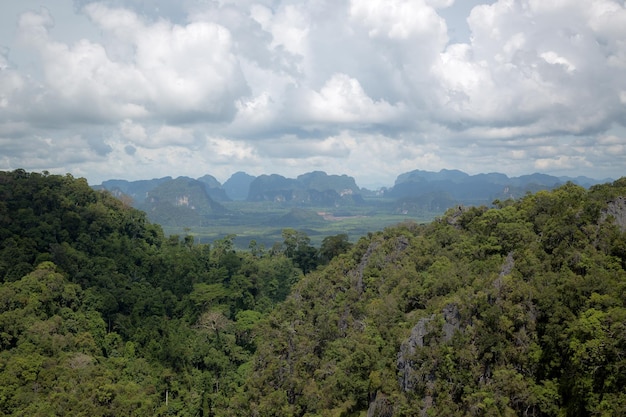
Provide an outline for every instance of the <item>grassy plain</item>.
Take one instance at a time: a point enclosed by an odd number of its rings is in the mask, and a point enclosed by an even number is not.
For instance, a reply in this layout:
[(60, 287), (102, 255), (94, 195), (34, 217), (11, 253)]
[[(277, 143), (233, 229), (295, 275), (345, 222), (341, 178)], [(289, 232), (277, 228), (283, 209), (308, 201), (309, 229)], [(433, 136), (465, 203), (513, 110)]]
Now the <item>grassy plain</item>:
[(319, 246), (324, 237), (345, 233), (352, 242), (367, 234), (406, 221), (413, 221), (419, 223), (427, 223), (443, 213), (427, 212), (402, 214), (394, 211), (392, 202), (381, 199), (372, 199), (365, 204), (338, 208), (318, 207), (295, 208), (272, 202), (244, 202), (238, 201), (221, 203), (228, 209), (228, 213), (223, 215), (207, 217), (201, 226), (183, 227), (162, 226), (166, 235), (193, 235), (198, 243), (211, 243), (228, 235), (235, 235), (235, 244), (238, 249), (247, 249), (252, 240), (270, 249), (275, 243), (283, 243), (282, 231), (289, 227), (308, 234), (312, 245)]

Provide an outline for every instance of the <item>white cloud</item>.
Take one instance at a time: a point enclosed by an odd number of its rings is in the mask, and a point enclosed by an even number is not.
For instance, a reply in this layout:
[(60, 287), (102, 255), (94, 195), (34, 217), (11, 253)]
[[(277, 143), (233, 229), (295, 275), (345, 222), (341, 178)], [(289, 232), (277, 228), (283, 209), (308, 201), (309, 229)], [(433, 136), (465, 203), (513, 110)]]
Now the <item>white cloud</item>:
[(207, 138), (207, 150), (206, 150), (209, 160), (218, 164), (241, 164), (254, 163), (257, 159), (257, 155), (255, 149), (252, 147), (239, 142), (223, 138), (215, 137)]
[(451, 6), (454, 4), (455, 0), (425, 0), (425, 3), (432, 7), (437, 9), (446, 8)]
[(198, 140), (194, 135), (194, 131), (191, 129), (177, 126), (163, 125), (156, 131), (152, 137), (153, 139), (150, 144), (152, 147), (173, 146), (180, 146), (192, 149), (202, 144), (202, 141)]
[(295, 55), (306, 56), (308, 51), (307, 40), (309, 29), (309, 22), (306, 15), (295, 5), (287, 5), (281, 8), (275, 13), (268, 7), (256, 4), (252, 6), (250, 13), (253, 19), (259, 23), (263, 29), (272, 35), (271, 48), (277, 48), (282, 47), (287, 51)]
[(254, 124), (267, 120), (267, 110), (270, 105), (271, 99), (268, 93), (265, 92), (257, 97), (253, 97), (245, 100), (237, 101), (238, 113), (247, 116), (248, 120)]
[[(602, 128), (615, 119), (620, 112), (618, 93), (613, 87), (626, 84), (620, 73), (609, 64), (624, 51), (607, 52), (604, 48), (614, 49), (610, 42), (605, 47), (597, 42), (594, 22), (599, 8), (616, 12), (625, 8), (613, 2), (595, 2), (590, 6), (576, 1), (544, 2), (501, 0), (493, 4), (478, 6), (470, 13), (469, 22), (472, 32), (472, 44), (450, 45), (440, 56), (440, 60), (433, 68), (441, 87), (439, 101), (442, 107), (442, 119), (448, 121), (461, 121), (461, 125), (476, 124), (507, 125), (508, 137), (559, 132), (581, 133)], [(562, 14), (559, 20), (554, 19), (555, 12)]]
[(262, 148), (259, 149), (259, 154), (273, 158), (284, 159), (304, 159), (316, 157), (344, 158), (349, 156), (350, 152), (357, 147), (357, 142), (348, 134), (342, 134), (337, 136), (331, 136), (319, 139), (300, 139), (291, 135), (287, 135), (276, 139), (264, 141)]
[(90, 146), (89, 141), (79, 134), (65, 136), (39, 135), (31, 135), (18, 141), (0, 137), (0, 146), (7, 157), (7, 161), (11, 169), (27, 166), (34, 170), (40, 170), (63, 167), (68, 173), (71, 167), (80, 164), (89, 164), (104, 159), (104, 155), (100, 154)]
[(25, 86), (25, 83), (21, 75), (17, 72), (9, 67), (7, 62), (4, 57), (0, 54), (0, 109), (6, 111), (10, 110), (16, 105), (15, 101), (16, 97)]
[(535, 160), (534, 167), (541, 172), (551, 172), (563, 170), (569, 170), (584, 167), (590, 168), (593, 165), (584, 158), (584, 157), (557, 156), (553, 158), (543, 158)]
[(319, 92), (312, 91), (296, 97), (293, 105), (299, 107), (303, 119), (316, 123), (339, 123), (372, 124), (389, 122), (393, 123), (404, 112), (403, 105), (394, 106), (383, 100), (374, 101), (364, 91), (359, 81), (344, 74), (334, 74), (324, 85)]
[(552, 51), (548, 51), (540, 54), (540, 57), (550, 64), (555, 65), (562, 65), (568, 72), (572, 72), (577, 68), (565, 58), (559, 56), (556, 52)]
[(368, 30), (369, 36), (373, 38), (382, 37), (398, 40), (403, 40), (411, 38), (432, 38), (434, 33), (440, 38), (444, 38), (447, 30), (445, 22), (428, 3), (422, 0), (351, 0), (350, 13), (352, 18), (365, 26)]
[(133, 12), (120, 9), (111, 9), (99, 3), (93, 3), (85, 7), (85, 12), (105, 33), (113, 36), (111, 49), (132, 51), (132, 55), (114, 60), (103, 44), (80, 38), (73, 46), (54, 41), (48, 36), (52, 21), (47, 12), (23, 14), (20, 20), (21, 40), (37, 50), (40, 54), (45, 76), (45, 87), (54, 95), (48, 100), (57, 101), (64, 113), (75, 117), (106, 121), (125, 118), (142, 118), (155, 116), (173, 120), (205, 119), (216, 120), (232, 117), (235, 101), (247, 91), (237, 60), (231, 51), (232, 43), (228, 29), (211, 22), (196, 23), (180, 26), (163, 21), (145, 23)]
[[(140, 177), (212, 173), (228, 177), (228, 171), (299, 173), (315, 168), (367, 177), (369, 183), (392, 182), (397, 174), (417, 168), (428, 169), (455, 168), (476, 172), (506, 167), (510, 173), (526, 173), (542, 168), (560, 173), (603, 169), (602, 176), (615, 175), (624, 164), (626, 104), (626, 6), (618, 0), (508, 0), (486, 1), (467, 13), (468, 4), (446, 0), (281, 0), (190, 2), (60, 1), (39, 10), (37, 0), (25, 0), (24, 7), (12, 2), (0, 17), (2, 37), (0, 53), (0, 167), (61, 168), (102, 178), (108, 171)], [(469, 36), (457, 37), (449, 22), (466, 20)], [(79, 14), (72, 15), (72, 4), (84, 4)], [(9, 27), (16, 27), (15, 36), (6, 36)], [(444, 20), (460, 10), (465, 15)], [(450, 43), (450, 39), (468, 39), (463, 43)]]
[(120, 124), (120, 132), (123, 137), (133, 142), (138, 144), (143, 143), (147, 140), (148, 136), (145, 129), (142, 125), (134, 123), (131, 119), (124, 119)]
[(198, 147), (202, 144), (202, 140), (196, 137), (193, 129), (176, 126), (164, 125), (147, 129), (144, 126), (129, 119), (125, 119), (120, 124), (119, 129), (121, 137), (128, 140), (133, 144), (141, 147), (154, 149), (175, 146), (191, 148)]

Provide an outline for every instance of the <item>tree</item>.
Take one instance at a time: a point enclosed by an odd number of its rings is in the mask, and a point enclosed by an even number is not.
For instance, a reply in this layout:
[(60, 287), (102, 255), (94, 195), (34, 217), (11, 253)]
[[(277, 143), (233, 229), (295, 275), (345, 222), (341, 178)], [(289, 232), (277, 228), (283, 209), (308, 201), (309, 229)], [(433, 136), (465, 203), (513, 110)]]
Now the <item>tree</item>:
[(344, 233), (336, 235), (325, 237), (322, 242), (319, 252), (320, 260), (322, 264), (326, 264), (330, 262), (330, 260), (343, 253), (345, 253), (350, 249), (352, 245), (349, 241), (348, 235)]
[(316, 248), (310, 245), (310, 238), (303, 232), (292, 229), (284, 229), (282, 233), (283, 239), (284, 254), (294, 262), (305, 274), (315, 269), (318, 264), (317, 253), (318, 253)]

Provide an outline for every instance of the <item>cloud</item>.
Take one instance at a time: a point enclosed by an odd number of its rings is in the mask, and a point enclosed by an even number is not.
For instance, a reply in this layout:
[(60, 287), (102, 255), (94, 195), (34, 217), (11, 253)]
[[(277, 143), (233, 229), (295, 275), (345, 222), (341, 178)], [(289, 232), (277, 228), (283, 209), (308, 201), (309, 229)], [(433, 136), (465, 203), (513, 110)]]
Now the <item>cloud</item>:
[(395, 107), (384, 100), (375, 101), (366, 94), (358, 80), (339, 73), (333, 75), (324, 85), (319, 92), (315, 91), (302, 92), (293, 98), (293, 105), (298, 113), (293, 117), (302, 118), (305, 122), (314, 123), (362, 124), (393, 123), (405, 111), (402, 102)]
[[(365, 1), (351, 1), (348, 22), (354, 34), (355, 43), (365, 42), (364, 51), (367, 55), (362, 58), (381, 71), (363, 85), (370, 90), (373, 84), (382, 83), (387, 90), (379, 94), (391, 101), (401, 100), (416, 107), (416, 110), (424, 110), (432, 106), (432, 95), (431, 88), (433, 80), (431, 68), (438, 58), (439, 53), (449, 41), (446, 22), (429, 3), (422, 0), (413, 1), (407, 0), (369, 0)], [(361, 74), (368, 74), (362, 67), (350, 74), (361, 81)]]
[[(0, 137), (0, 147), (3, 151), (8, 168), (13, 169), (24, 166), (32, 167), (33, 170), (42, 169), (47, 169), (51, 167), (62, 167), (69, 172), (69, 168), (76, 164), (90, 163), (101, 160), (110, 152), (110, 147), (101, 141), (95, 149), (83, 135), (76, 134), (67, 136), (33, 135), (18, 141), (11, 138)], [(16, 159), (20, 161), (20, 165), (15, 165), (11, 161)]]
[[(602, 169), (602, 176), (615, 175), (624, 164), (626, 129), (626, 6), (618, 0), (560, 1), (512, 0), (457, 2), (450, 0), (310, 0), (183, 2), (113, 0), (98, 2), (61, 0), (42, 9), (35, 0), (25, 0), (23, 7), (12, 2), (0, 19), (3, 33), (15, 26), (15, 33), (0, 50), (0, 166), (68, 170), (104, 180), (111, 173), (142, 178), (161, 175), (228, 175), (228, 171), (299, 173), (312, 169), (343, 171), (377, 184), (376, 174), (389, 183), (401, 172), (416, 169), (457, 168), (472, 172), (505, 168), (513, 175), (541, 168), (560, 173)], [(455, 37), (457, 21), (467, 23), (468, 36)], [(462, 10), (465, 15), (448, 18)]]
[(190, 148), (200, 148), (204, 141), (196, 136), (193, 129), (178, 126), (164, 125), (157, 127), (149, 127), (147, 130), (144, 126), (129, 119), (125, 119), (120, 124), (119, 129), (121, 137), (129, 141), (134, 145), (154, 149), (175, 146)]
[(558, 55), (555, 51), (548, 51), (540, 54), (539, 56), (545, 60), (549, 64), (556, 65), (560, 65), (564, 67), (566, 71), (570, 73), (576, 70), (576, 67), (567, 59)]
[[(626, 82), (613, 63), (623, 52), (618, 43), (608, 42), (603, 45), (597, 41), (602, 35), (598, 21), (607, 20), (609, 15), (621, 15), (625, 7), (609, 1), (596, 1), (589, 4), (566, 0), (560, 2), (510, 1), (501, 0), (491, 5), (482, 5), (474, 8), (468, 20), (472, 31), (472, 44), (456, 44), (448, 46), (433, 69), (438, 79), (442, 122), (456, 123), (460, 126), (487, 125), (486, 133), (496, 125), (506, 125), (509, 133), (501, 131), (502, 137), (558, 133), (579, 134), (601, 131), (622, 119), (624, 112), (618, 95)], [(555, 21), (555, 13), (560, 16)]]
[[(37, 13), (29, 12), (22, 15), (19, 25), (20, 39), (39, 53), (44, 73), (47, 93), (43, 104), (50, 105), (53, 101), (58, 110), (50, 117), (101, 122), (109, 122), (125, 118), (138, 118), (157, 117), (175, 121), (206, 120), (217, 121), (231, 119), (235, 110), (235, 101), (248, 90), (232, 50), (232, 40), (227, 29), (213, 22), (198, 22), (182, 26), (163, 21), (145, 23), (134, 12), (124, 9), (111, 9), (99, 3), (93, 3), (85, 6), (84, 13), (109, 37), (110, 47), (108, 51), (103, 44), (81, 39), (71, 45), (53, 41), (48, 34), (53, 23), (47, 11)], [(117, 55), (109, 53), (109, 50), (117, 51)]]
[(256, 150), (251, 146), (235, 141), (218, 137), (209, 137), (207, 140), (207, 157), (211, 162), (222, 165), (225, 164), (255, 164), (258, 158)]
[(275, 139), (265, 141), (262, 149), (259, 150), (261, 155), (280, 159), (304, 159), (314, 157), (344, 158), (349, 156), (350, 152), (358, 145), (353, 138), (346, 134), (318, 139), (302, 139), (292, 136), (285, 136)]
[(0, 55), (0, 107), (1, 111), (6, 112), (12, 111), (13, 107), (17, 105), (16, 101), (20, 93), (25, 88), (25, 82), (20, 74), (14, 70), (10, 68), (6, 59), (4, 56)]
[(447, 30), (445, 22), (436, 12), (430, 4), (437, 5), (442, 2), (435, 1), (427, 2), (420, 0), (352, 0), (350, 7), (350, 14), (352, 18), (365, 26), (370, 37), (375, 38), (381, 37), (396, 40), (405, 40), (411, 38), (421, 38), (432, 39), (433, 32), (440, 38), (445, 38)]
[(592, 167), (592, 164), (590, 163), (583, 157), (556, 156), (550, 159), (544, 158), (536, 159), (534, 165), (537, 170), (542, 172), (551, 171), (551, 172), (560, 170), (577, 168), (584, 167)]
[(262, 5), (254, 4), (250, 10), (250, 14), (253, 19), (260, 24), (263, 29), (271, 35), (272, 39), (270, 46), (273, 49), (282, 48), (293, 55), (306, 56), (308, 48), (307, 43), (309, 28), (309, 22), (305, 13), (296, 6), (289, 4), (279, 8), (275, 14), (271, 8)]

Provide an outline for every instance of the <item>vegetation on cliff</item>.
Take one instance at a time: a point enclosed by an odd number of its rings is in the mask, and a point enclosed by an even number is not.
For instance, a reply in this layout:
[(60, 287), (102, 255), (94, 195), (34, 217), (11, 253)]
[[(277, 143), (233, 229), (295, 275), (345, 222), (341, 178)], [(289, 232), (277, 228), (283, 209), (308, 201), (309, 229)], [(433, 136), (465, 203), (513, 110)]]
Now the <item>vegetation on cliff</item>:
[(541, 191), (517, 200), (495, 201), (492, 207), (457, 207), (427, 226), (406, 222), (365, 236), (352, 245), (346, 235), (328, 236), (317, 249), (303, 232), (285, 228), (282, 241), (268, 249), (251, 241), (249, 251), (234, 251), (232, 235), (210, 245), (198, 244), (192, 236), (165, 236), (159, 226), (147, 222), (145, 215), (104, 192), (93, 191), (83, 179), (19, 171), (0, 174), (0, 415), (352, 416), (481, 415), (559, 416), (626, 415), (626, 208), (626, 179), (586, 189), (569, 183), (552, 191)]

